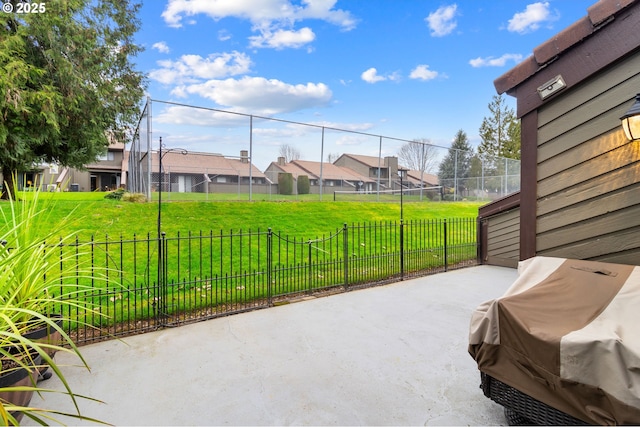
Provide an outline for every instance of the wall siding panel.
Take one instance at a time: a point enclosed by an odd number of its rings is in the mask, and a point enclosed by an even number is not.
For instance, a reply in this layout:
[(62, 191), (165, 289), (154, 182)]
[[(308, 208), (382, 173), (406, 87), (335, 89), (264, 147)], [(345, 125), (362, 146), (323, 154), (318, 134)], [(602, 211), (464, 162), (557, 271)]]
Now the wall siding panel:
[[(605, 93), (608, 89), (635, 77), (640, 69), (640, 55), (635, 55), (627, 58), (614, 67), (606, 72), (606, 79), (597, 78), (590, 82), (591, 90), (581, 90), (572, 92), (571, 96), (560, 97), (555, 101), (539, 111), (538, 122), (540, 128), (552, 121), (556, 120), (563, 114), (576, 108), (592, 99), (592, 93)], [(630, 92), (635, 94), (635, 91)]]
[(487, 263), (494, 265), (513, 267), (517, 266), (519, 259), (519, 245), (520, 211), (518, 208), (492, 216), (487, 219), (488, 225), (488, 234)]
[(606, 136), (600, 136), (589, 140), (569, 151), (564, 151), (545, 161), (540, 162), (537, 169), (538, 179), (542, 180), (561, 172), (572, 166), (591, 160), (605, 153), (629, 144), (623, 133), (614, 131)]
[(550, 159), (560, 154), (577, 148), (584, 142), (597, 137), (609, 131), (621, 131), (620, 122), (619, 117), (625, 113), (625, 108), (609, 111), (587, 121), (581, 126), (575, 128), (572, 132), (564, 133), (544, 144), (539, 144), (538, 153), (538, 162), (540, 163)]
[(606, 262), (623, 264), (636, 265), (640, 265), (640, 249), (635, 249), (627, 251), (618, 253), (602, 255), (604, 256), (594, 258), (591, 260)]
[(538, 140), (536, 222), (536, 254), (541, 255), (640, 264), (640, 163), (640, 143), (628, 143), (622, 132), (619, 119), (632, 104), (628, 99), (640, 89), (640, 51), (538, 109)]
[(580, 184), (555, 193), (538, 200), (537, 212), (539, 218), (552, 212), (561, 211), (566, 207), (571, 206), (590, 199), (597, 198), (609, 192), (635, 184), (639, 181), (640, 173), (640, 162), (636, 162), (626, 167), (618, 169), (608, 174), (606, 179), (599, 179), (595, 178), (584, 182)]
[(589, 161), (572, 166), (568, 163), (566, 169), (546, 179), (540, 179), (538, 183), (538, 197), (540, 198), (573, 186), (596, 177), (600, 177), (606, 181), (607, 175), (616, 169), (630, 165), (636, 162), (640, 153), (640, 147), (637, 142), (632, 144), (626, 144), (618, 149), (607, 152)]
[(537, 232), (541, 234), (550, 231), (579, 223), (600, 216), (607, 215), (610, 211), (613, 205), (619, 210), (635, 207), (640, 199), (640, 186), (635, 185), (617, 190), (613, 192), (604, 192), (602, 197), (596, 197), (582, 201), (569, 205), (563, 209), (544, 215), (539, 216), (537, 220)]
[[(550, 122), (546, 125), (539, 128), (538, 141), (539, 146), (558, 136), (571, 131), (576, 128), (592, 122), (596, 118), (612, 110), (617, 111), (626, 106), (629, 93), (635, 93), (637, 89), (634, 79), (630, 79), (610, 89), (598, 96), (593, 97), (583, 104), (565, 113), (556, 120)], [(597, 93), (598, 85), (590, 85), (588, 93)], [(604, 130), (600, 128), (600, 133)]]
[(567, 246), (547, 251), (545, 251), (545, 256), (555, 256), (568, 258), (581, 259), (602, 260), (614, 258), (628, 258), (631, 253), (640, 253), (640, 229), (639, 228), (629, 229), (600, 238), (597, 245), (590, 241), (577, 242)]
[(595, 245), (600, 245), (600, 240), (608, 235), (623, 232), (629, 228), (640, 227), (640, 206), (628, 209), (612, 211), (606, 215), (597, 217), (566, 227), (551, 230), (544, 233), (538, 233), (536, 240), (538, 253), (542, 255), (547, 251), (562, 246), (567, 246), (577, 242), (591, 242)]

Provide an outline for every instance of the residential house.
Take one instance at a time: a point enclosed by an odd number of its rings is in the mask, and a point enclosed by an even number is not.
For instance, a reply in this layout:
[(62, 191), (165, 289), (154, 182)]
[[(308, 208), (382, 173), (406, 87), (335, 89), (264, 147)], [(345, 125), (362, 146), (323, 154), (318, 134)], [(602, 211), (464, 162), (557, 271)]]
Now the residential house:
[(111, 143), (108, 147), (107, 152), (95, 162), (87, 165), (84, 170), (60, 166), (56, 164), (43, 164), (35, 165), (31, 170), (18, 174), (18, 189), (29, 188), (37, 184), (41, 189), (49, 191), (85, 191), (112, 190), (121, 187), (123, 176), (126, 176), (126, 171), (123, 167), (123, 162), (125, 145), (121, 143)]
[(342, 154), (333, 164), (344, 167), (352, 170), (361, 175), (376, 181), (376, 186), (375, 190), (378, 190), (377, 186), (379, 185), (381, 190), (399, 189), (398, 161), (398, 157), (386, 157), (382, 158), (373, 156), (350, 154)]
[(640, 0), (602, 0), (587, 8), (587, 15), (535, 49), (533, 54), (494, 82), (497, 92), (514, 96), (517, 101), (517, 115), (521, 120), (522, 171), (520, 192), (481, 208), (479, 212), (481, 227), (481, 258), (484, 263), (515, 266), (517, 261), (540, 255), (640, 265), (640, 160), (640, 146), (638, 142), (629, 142), (622, 131), (620, 119), (633, 104), (633, 100), (640, 87)]
[[(273, 182), (278, 182), (278, 175), (282, 173), (290, 173), (296, 182), (298, 177), (303, 175), (308, 177), (311, 185), (310, 192), (316, 194), (321, 192), (336, 191), (375, 191), (375, 181), (348, 168), (325, 162), (319, 162), (300, 160), (295, 160), (290, 162), (286, 162), (284, 157), (279, 157), (277, 161), (270, 164), (265, 171), (265, 175)], [(298, 187), (294, 186), (294, 191)], [(322, 182), (322, 188), (319, 186)]]
[(174, 150), (162, 153), (162, 175), (159, 171), (159, 157), (157, 151), (153, 152), (151, 160), (153, 169), (151, 176), (152, 189), (156, 190), (162, 181), (163, 191), (174, 192), (245, 193), (249, 193), (249, 183), (252, 182), (252, 191), (260, 192), (269, 190), (270, 183), (263, 172), (249, 162), (248, 151), (242, 150), (239, 158), (231, 158), (216, 154)]
[(435, 175), (427, 173), (422, 172), (417, 170), (407, 170), (407, 179), (408, 185), (412, 188), (430, 187), (434, 187), (439, 185), (439, 178)]

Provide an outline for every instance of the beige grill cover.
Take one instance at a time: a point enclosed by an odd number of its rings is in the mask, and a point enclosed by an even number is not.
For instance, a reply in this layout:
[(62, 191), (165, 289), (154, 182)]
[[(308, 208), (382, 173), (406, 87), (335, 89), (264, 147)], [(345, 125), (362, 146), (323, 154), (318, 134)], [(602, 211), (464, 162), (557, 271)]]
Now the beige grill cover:
[(470, 327), (469, 352), (476, 361), (480, 370), (538, 400), (586, 422), (603, 425), (640, 424), (640, 267), (607, 263), (544, 257), (535, 257), (519, 263), (518, 278), (502, 297), (483, 303), (473, 313)]

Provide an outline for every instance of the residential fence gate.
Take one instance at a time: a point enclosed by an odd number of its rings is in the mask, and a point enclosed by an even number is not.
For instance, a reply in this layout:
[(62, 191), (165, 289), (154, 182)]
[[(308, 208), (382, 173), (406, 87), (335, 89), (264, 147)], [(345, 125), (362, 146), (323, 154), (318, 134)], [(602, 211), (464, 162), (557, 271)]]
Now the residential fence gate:
[[(331, 233), (309, 239), (289, 236), (271, 229), (188, 233), (171, 236), (135, 236), (131, 239), (105, 237), (103, 241), (76, 242), (72, 245), (59, 245), (61, 272), (69, 267), (67, 263), (90, 265), (92, 269), (107, 276), (105, 284), (92, 283), (91, 278), (77, 277), (75, 283), (79, 290), (86, 286), (89, 290), (80, 292), (82, 303), (79, 307), (61, 306), (65, 318), (73, 319), (64, 327), (79, 345), (114, 337), (129, 335), (284, 303), (299, 296), (337, 292), (410, 278), (477, 264), (477, 223), (475, 218), (443, 220), (420, 220), (347, 224)], [(72, 284), (64, 283), (66, 291)]]

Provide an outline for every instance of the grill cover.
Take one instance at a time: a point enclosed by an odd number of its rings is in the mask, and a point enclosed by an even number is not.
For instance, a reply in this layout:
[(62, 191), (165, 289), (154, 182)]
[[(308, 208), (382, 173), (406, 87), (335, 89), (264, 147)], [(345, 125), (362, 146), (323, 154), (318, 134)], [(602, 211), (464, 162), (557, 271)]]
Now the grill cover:
[(473, 313), (470, 326), (469, 352), (476, 361), (480, 370), (536, 399), (585, 422), (603, 425), (640, 424), (640, 267), (608, 263), (545, 257), (535, 257), (519, 263), (518, 278), (502, 297), (481, 304)]

